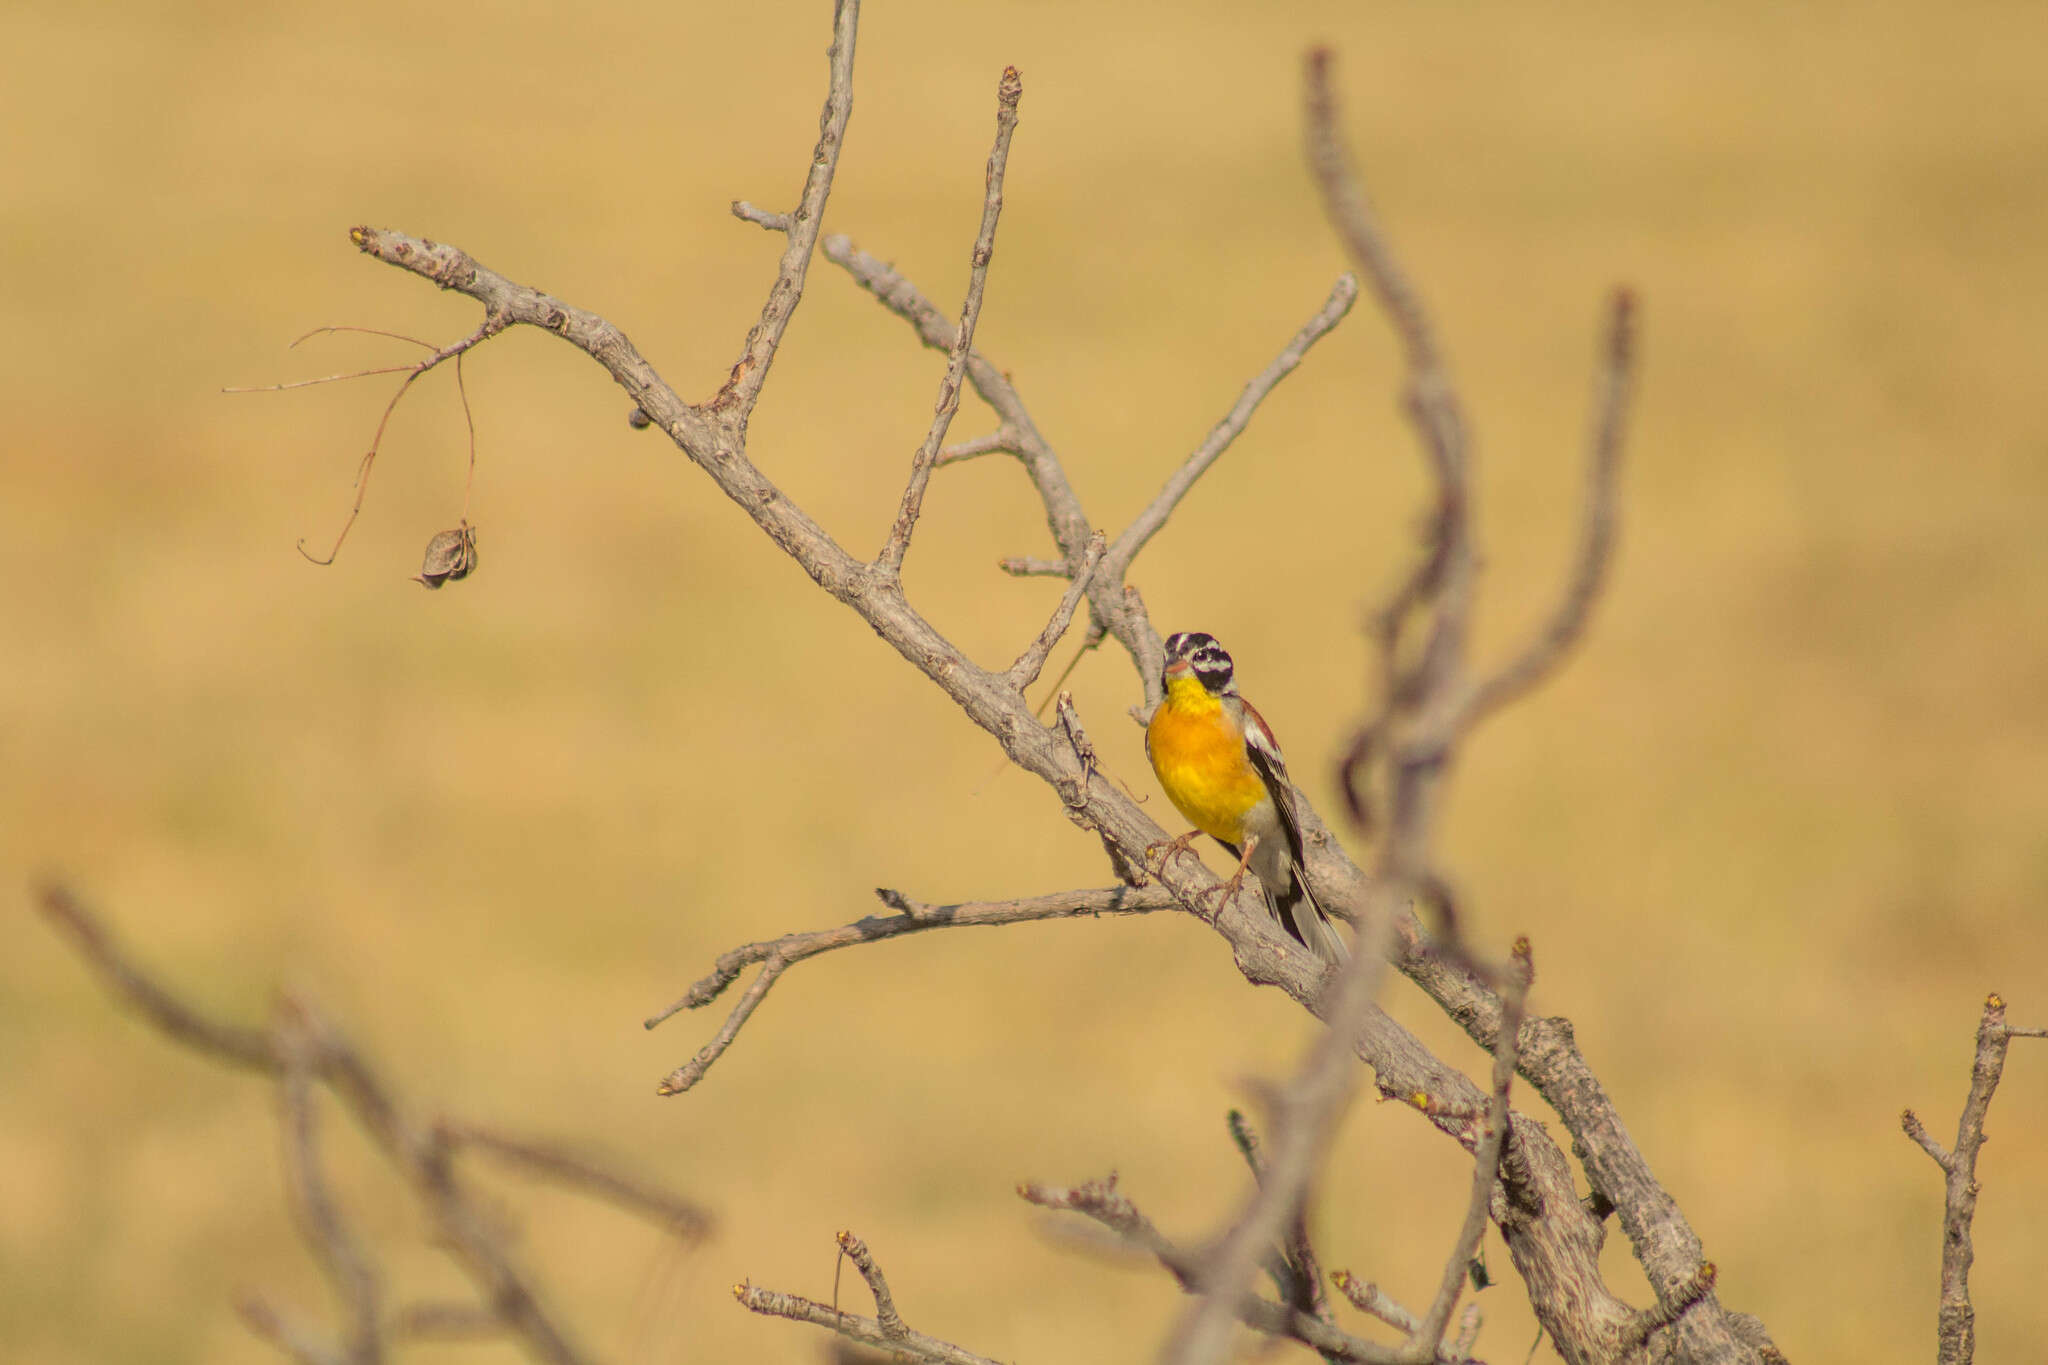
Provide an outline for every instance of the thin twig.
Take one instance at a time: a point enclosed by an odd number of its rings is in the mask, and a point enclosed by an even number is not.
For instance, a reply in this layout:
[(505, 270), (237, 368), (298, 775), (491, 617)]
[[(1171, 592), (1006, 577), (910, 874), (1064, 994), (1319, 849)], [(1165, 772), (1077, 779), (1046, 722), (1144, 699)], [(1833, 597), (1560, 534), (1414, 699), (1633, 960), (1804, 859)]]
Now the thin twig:
[(1323, 306), (1299, 329), (1272, 362), (1246, 385), (1231, 408), (1173, 474), (1162, 489), (1117, 538), (1109, 554), (1112, 571), (1120, 580), (1148, 541), (1156, 535), (1202, 475), (1216, 463), (1247, 426), (1259, 405), (1281, 381), (1297, 368), (1311, 348), (1347, 315), (1358, 295), (1359, 281), (1349, 273), (1338, 278)]
[(985, 435), (945, 447), (934, 462), (940, 467), (975, 459), (990, 454), (1015, 454), (1019, 443), (1017, 432), (1005, 426)]
[(1350, 960), (1334, 970), (1324, 1028), (1291, 1080), (1274, 1094), (1270, 1153), (1263, 1177), (1207, 1260), (1199, 1299), (1178, 1318), (1159, 1357), (1169, 1365), (1213, 1365), (1227, 1356), (1235, 1303), (1257, 1270), (1262, 1255), (1300, 1215), (1309, 1184), (1357, 1081), (1353, 1059), (1358, 1035), (1375, 1009), (1374, 1000), (1386, 960), (1380, 944), (1396, 907), (1389, 897), (1396, 882), (1384, 881), (1373, 888), (1361, 921), (1361, 936)]
[(1070, 577), (1070, 569), (1067, 561), (1025, 556), (1000, 559), (996, 566), (1004, 573), (1017, 577)]
[(348, 1356), (321, 1340), (299, 1319), (260, 1295), (246, 1293), (238, 1297), (235, 1305), (238, 1314), (249, 1329), (302, 1365), (349, 1365)]
[(138, 1010), (151, 1025), (176, 1042), (234, 1065), (275, 1073), (283, 1066), (273, 1038), (268, 1032), (210, 1019), (172, 994), (129, 957), (110, 932), (66, 887), (52, 882), (42, 887), (37, 899), (44, 914), (63, 932), (120, 999)]
[(386, 1331), (395, 1340), (429, 1340), (434, 1341), (479, 1340), (504, 1333), (505, 1325), (497, 1315), (478, 1305), (440, 1301), (425, 1301), (404, 1306), (392, 1318)]
[(1000, 1363), (953, 1344), (910, 1329), (901, 1337), (889, 1335), (878, 1320), (844, 1312), (802, 1296), (763, 1289), (744, 1282), (733, 1286), (734, 1297), (750, 1311), (766, 1316), (776, 1316), (820, 1326), (856, 1342), (894, 1354), (946, 1365), (1000, 1365)]
[(855, 1266), (868, 1286), (875, 1302), (878, 1325), (885, 1336), (900, 1341), (910, 1336), (910, 1330), (898, 1312), (884, 1274), (865, 1241), (849, 1230), (838, 1233), (836, 1241), (840, 1249)]
[(744, 993), (715, 1037), (690, 1061), (669, 1074), (657, 1089), (663, 1095), (679, 1094), (695, 1085), (727, 1049), (775, 982), (792, 965), (820, 953), (939, 928), (1009, 924), (1107, 914), (1136, 914), (1176, 908), (1179, 903), (1169, 890), (1120, 886), (1004, 901), (932, 906), (914, 902), (892, 890), (879, 889), (876, 894), (899, 913), (886, 916), (870, 916), (840, 927), (747, 944), (721, 955), (710, 974), (695, 983), (681, 999), (645, 1021), (650, 1029), (683, 1010), (699, 1008), (720, 997), (750, 965), (762, 964), (762, 971)]
[(224, 394), (244, 394), (288, 391), (357, 379), (411, 371), (414, 365), (393, 365), (343, 372), (295, 381), (287, 381), (268, 385), (224, 386), (219, 391)]
[(731, 205), (731, 211), (735, 217), (770, 231), (788, 233), (792, 224), (792, 214), (762, 210), (744, 200), (734, 200)]
[[(1375, 1283), (1361, 1280), (1347, 1270), (1339, 1270), (1331, 1273), (1331, 1281), (1350, 1304), (1401, 1332), (1405, 1338), (1412, 1338), (1421, 1324), (1413, 1313), (1388, 1295)], [(1439, 1346), (1434, 1358), (1436, 1365), (1481, 1365), (1470, 1357), (1471, 1342), (1462, 1339), (1457, 1346)], [(1477, 1304), (1468, 1306), (1467, 1317), (1471, 1318), (1477, 1311)]]
[[(299, 551), (308, 561), (323, 566), (332, 564), (361, 512), (384, 435), (396, 408), (415, 382), (448, 359), (457, 359), (458, 388), (461, 384), (460, 360), (469, 350), (498, 334), (507, 324), (503, 318), (487, 312), (485, 319), (474, 333), (442, 348), (406, 369), (406, 376), (383, 410), (368, 450), (360, 460), (355, 483), (355, 497), (348, 515), (326, 557), (319, 558), (306, 551), (303, 539), (296, 544)], [(471, 453), (472, 475), (474, 462), (474, 425), (470, 427), (472, 440)], [(469, 412), (465, 390), (463, 390), (463, 404), (466, 418)]]
[[(1053, 447), (1040, 432), (1016, 385), (1002, 368), (978, 350), (970, 350), (965, 373), (968, 381), (1014, 439), (1014, 451), (1040, 498), (1054, 542), (1068, 561), (1079, 556), (1094, 531)], [(825, 238), (820, 249), (827, 260), (842, 267), (857, 284), (910, 325), (924, 347), (949, 352), (957, 338), (957, 327), (908, 279), (883, 260), (860, 250), (848, 237), (837, 235)], [(1089, 593), (1092, 619), (1126, 647), (1148, 689), (1148, 703), (1155, 702), (1162, 655), (1160, 636), (1142, 609), (1125, 596), (1122, 584), (1098, 573)]]
[[(835, 0), (832, 42), (828, 51), (829, 87), (820, 118), (820, 129), (797, 208), (787, 216), (786, 243), (773, 285), (726, 384), (706, 407), (744, 432), (781, 340), (802, 296), (809, 262), (822, 225), (823, 212), (832, 187), (852, 108), (852, 83), (860, 0)], [(734, 204), (734, 213), (745, 218), (739, 203)]]
[[(1071, 1188), (1028, 1182), (1018, 1185), (1018, 1195), (1038, 1207), (1081, 1213), (1107, 1228), (1131, 1246), (1149, 1252), (1189, 1294), (1205, 1291), (1204, 1259), (1174, 1244), (1119, 1190), (1113, 1177)], [(1290, 1305), (1275, 1303), (1248, 1291), (1232, 1297), (1232, 1318), (1266, 1334), (1297, 1340), (1331, 1360), (1357, 1362), (1361, 1365), (1396, 1365), (1400, 1358), (1392, 1349), (1353, 1336), (1332, 1323)]]
[(1047, 624), (1004, 673), (1004, 678), (1021, 693), (1037, 680), (1052, 649), (1070, 626), (1075, 612), (1104, 556), (1106, 546), (1099, 532), (1091, 541)]
[[(48, 886), (38, 898), (46, 914), (75, 942), (86, 961), (121, 998), (137, 1007), (165, 1036), (216, 1059), (279, 1076), (296, 1067), (326, 1086), (352, 1114), (371, 1142), (406, 1182), (435, 1230), (437, 1239), (472, 1280), (480, 1299), (543, 1365), (581, 1365), (589, 1358), (573, 1345), (544, 1304), (537, 1283), (518, 1265), (501, 1220), (483, 1209), (453, 1169), (451, 1141), (408, 1116), (381, 1077), (349, 1043), (302, 1004), (293, 1005), (270, 1032), (260, 1032), (212, 1021), (152, 978), (119, 949), (106, 929), (64, 887)], [(364, 1259), (345, 1235), (316, 1172), (310, 1113), (288, 1090), (288, 1153), (315, 1253), (344, 1283), (367, 1272), (349, 1264)], [(243, 1302), (244, 1317), (273, 1340), (303, 1343), (307, 1338), (261, 1299)], [(329, 1353), (318, 1358), (357, 1362), (362, 1356)], [(361, 1292), (344, 1290), (344, 1297), (360, 1306)]]
[(1458, 1334), (1448, 1353), (1456, 1360), (1469, 1361), (1483, 1323), (1483, 1315), (1479, 1303), (1475, 1301), (1467, 1305), (1461, 1314)]
[(1572, 571), (1559, 603), (1541, 629), (1511, 660), (1475, 687), (1458, 722), (1466, 731), (1490, 713), (1528, 693), (1552, 673), (1583, 632), (1611, 566), (1616, 530), (1616, 484), (1633, 376), (1635, 344), (1634, 304), (1631, 292), (1619, 289), (1612, 298), (1595, 403), (1579, 544)]
[(645, 1219), (686, 1244), (701, 1241), (713, 1231), (713, 1217), (701, 1207), (647, 1181), (583, 1155), (479, 1125), (444, 1119), (435, 1126), (440, 1137), (456, 1148), (474, 1150), (504, 1164), (598, 1198)]
[(897, 578), (922, 506), (925, 491), (951, 423), (958, 409), (963, 379), (981, 309), (1003, 199), (1002, 190), (1010, 144), (1016, 127), (1022, 90), (1021, 76), (1015, 67), (1006, 67), (999, 82), (996, 137), (986, 165), (983, 207), (979, 230), (972, 251), (969, 281), (928, 433), (913, 459), (910, 475), (889, 535), (874, 565), (888, 582)]
[(1986, 1136), (1984, 1125), (1992, 1098), (2000, 1081), (2010, 1040), (2015, 1037), (2048, 1038), (2048, 1028), (2016, 1028), (2006, 1023), (2006, 1001), (1996, 992), (1987, 995), (1977, 1031), (1970, 1088), (1959, 1119), (1955, 1148), (1948, 1152), (1930, 1135), (1910, 1108), (1901, 1112), (1902, 1129), (1938, 1164), (1945, 1178), (1941, 1281), (1938, 1315), (1938, 1360), (1941, 1365), (1969, 1365), (1974, 1356), (1974, 1309), (1970, 1299), (1968, 1280), (1974, 1257), (1972, 1226), (1979, 1190), (1975, 1166)]
[[(1314, 1249), (1307, 1225), (1306, 1203), (1298, 1208), (1281, 1244), (1278, 1269), (1285, 1274), (1275, 1274), (1283, 1296), (1292, 1307), (1325, 1321), (1331, 1321), (1319, 1258)], [(1259, 1141), (1247, 1118), (1234, 1108), (1227, 1114), (1227, 1125), (1233, 1140), (1256, 1180), (1264, 1181), (1265, 1165)]]
[(1487, 1224), (1490, 1206), (1498, 1180), (1503, 1150), (1510, 1134), (1509, 1099), (1516, 1066), (1520, 1024), (1533, 970), (1528, 940), (1524, 937), (1515, 943), (1515, 967), (1505, 994), (1503, 1020), (1493, 1052), (1490, 1107), (1476, 1145), (1468, 1207), (1457, 1241), (1443, 1268), (1437, 1293), (1409, 1345), (1410, 1356), (1417, 1361), (1434, 1360)]
[(304, 1012), (287, 1001), (279, 1007), (280, 1020), (275, 1034), (282, 1042), (286, 1061), (280, 1083), (287, 1189), (304, 1235), (350, 1320), (344, 1357), (353, 1365), (376, 1365), (383, 1357), (380, 1277), (342, 1217), (329, 1190), (321, 1162), (313, 1081), (318, 1061), (313, 1040), (297, 1025)]

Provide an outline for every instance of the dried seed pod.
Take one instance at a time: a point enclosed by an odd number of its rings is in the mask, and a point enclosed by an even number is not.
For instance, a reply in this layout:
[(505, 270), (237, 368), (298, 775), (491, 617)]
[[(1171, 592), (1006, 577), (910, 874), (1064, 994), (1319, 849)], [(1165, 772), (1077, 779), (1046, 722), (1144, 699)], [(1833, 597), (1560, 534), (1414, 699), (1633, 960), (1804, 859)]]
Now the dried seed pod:
[(458, 581), (466, 577), (477, 567), (476, 530), (465, 521), (458, 528), (437, 533), (430, 541), (425, 554), (422, 573), (414, 579), (429, 589), (439, 589), (446, 581)]

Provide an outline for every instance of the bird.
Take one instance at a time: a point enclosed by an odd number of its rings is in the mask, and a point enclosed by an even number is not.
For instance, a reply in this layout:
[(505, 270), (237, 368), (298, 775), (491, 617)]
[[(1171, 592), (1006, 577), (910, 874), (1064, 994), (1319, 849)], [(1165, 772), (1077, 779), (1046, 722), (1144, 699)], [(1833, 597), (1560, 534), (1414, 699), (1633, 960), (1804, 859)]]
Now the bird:
[(1277, 739), (1256, 709), (1238, 693), (1231, 656), (1206, 632), (1178, 632), (1167, 638), (1161, 680), (1165, 696), (1146, 725), (1146, 751), (1163, 791), (1196, 829), (1147, 851), (1183, 852), (1198, 834), (1210, 835), (1240, 861), (1236, 874), (1226, 884), (1225, 896), (1235, 894), (1248, 867), (1257, 876), (1271, 915), (1293, 939), (1329, 963), (1343, 962), (1348, 954), (1344, 942), (1304, 877), (1305, 852), (1296, 800)]

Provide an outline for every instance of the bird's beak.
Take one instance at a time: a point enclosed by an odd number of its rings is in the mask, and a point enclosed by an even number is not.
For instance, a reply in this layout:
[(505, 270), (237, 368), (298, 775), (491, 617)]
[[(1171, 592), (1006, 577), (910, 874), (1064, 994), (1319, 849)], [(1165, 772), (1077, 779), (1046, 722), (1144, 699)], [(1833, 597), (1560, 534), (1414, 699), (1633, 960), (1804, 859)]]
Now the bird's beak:
[(1187, 659), (1177, 659), (1167, 664), (1163, 671), (1165, 676), (1170, 677), (1186, 675), (1192, 671), (1192, 666)]

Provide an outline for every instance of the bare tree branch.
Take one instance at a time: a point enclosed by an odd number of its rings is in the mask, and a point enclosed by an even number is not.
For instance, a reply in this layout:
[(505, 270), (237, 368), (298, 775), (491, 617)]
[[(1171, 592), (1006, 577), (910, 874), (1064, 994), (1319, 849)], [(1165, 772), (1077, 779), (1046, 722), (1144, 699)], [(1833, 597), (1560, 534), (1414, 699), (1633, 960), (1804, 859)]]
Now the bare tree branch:
[(2001, 1079), (2010, 1040), (2015, 1037), (2048, 1038), (2048, 1028), (2020, 1028), (2006, 1024), (2006, 1001), (1996, 992), (1987, 995), (1976, 1035), (1970, 1088), (1959, 1119), (1955, 1148), (1948, 1152), (1931, 1136), (1911, 1109), (1901, 1112), (1902, 1129), (1942, 1168), (1945, 1179), (1941, 1277), (1938, 1317), (1938, 1359), (1941, 1365), (1970, 1365), (1975, 1355), (1974, 1311), (1967, 1282), (1974, 1259), (1972, 1227), (1980, 1187), (1976, 1178), (1976, 1162), (1987, 1136), (1984, 1129), (1990, 1103)]
[(1037, 680), (1052, 649), (1069, 628), (1074, 614), (1105, 553), (1104, 541), (1099, 533), (1090, 541), (1081, 563), (1074, 566), (1071, 580), (1046, 626), (1004, 674), (1005, 680), (1022, 692)]
[(1566, 589), (1548, 621), (1517, 655), (1475, 687), (1463, 707), (1458, 725), (1468, 730), (1485, 716), (1529, 692), (1551, 674), (1583, 632), (1611, 566), (1616, 530), (1616, 487), (1634, 366), (1634, 302), (1630, 291), (1620, 289), (1613, 295), (1598, 387), (1578, 551)]
[(1000, 427), (994, 432), (946, 447), (940, 454), (935, 463), (940, 467), (998, 453), (1017, 454), (1018, 434), (1007, 427)]
[(457, 1149), (477, 1151), (507, 1166), (603, 1200), (644, 1219), (686, 1243), (702, 1241), (713, 1231), (713, 1219), (703, 1208), (663, 1188), (620, 1169), (600, 1163), (587, 1156), (475, 1124), (443, 1119), (436, 1124), (437, 1137)]
[[(1347, 1270), (1332, 1272), (1331, 1281), (1352, 1305), (1401, 1332), (1404, 1337), (1412, 1339), (1422, 1324), (1413, 1313), (1387, 1295), (1377, 1284), (1360, 1280)], [(1461, 1336), (1460, 1343), (1451, 1347), (1439, 1346), (1434, 1356), (1435, 1365), (1480, 1365), (1470, 1357), (1471, 1342)], [(1468, 1319), (1477, 1313), (1477, 1304), (1468, 1306)]]
[(1108, 558), (1113, 578), (1121, 580), (1142, 548), (1164, 527), (1169, 517), (1203, 474), (1216, 463), (1246, 427), (1257, 408), (1276, 385), (1299, 366), (1309, 349), (1346, 317), (1358, 295), (1358, 279), (1348, 274), (1339, 277), (1323, 307), (1304, 324), (1268, 367), (1248, 383), (1226, 415), (1174, 473), (1162, 489), (1117, 538)]
[[(1041, 1208), (1079, 1212), (1112, 1231), (1130, 1245), (1152, 1254), (1189, 1293), (1203, 1293), (1205, 1257), (1186, 1251), (1169, 1240), (1117, 1188), (1115, 1176), (1071, 1188), (1027, 1182), (1017, 1187), (1020, 1197)], [(1259, 1331), (1300, 1341), (1329, 1360), (1359, 1362), (1363, 1365), (1397, 1365), (1401, 1358), (1394, 1350), (1352, 1335), (1331, 1323), (1293, 1306), (1278, 1304), (1248, 1292), (1232, 1299), (1233, 1318)]]
[(37, 900), (46, 917), (63, 932), (120, 999), (140, 1011), (148, 1022), (174, 1041), (234, 1065), (274, 1072), (280, 1069), (281, 1061), (269, 1032), (213, 1021), (176, 998), (128, 958), (97, 918), (64, 886), (50, 883), (42, 888)]
[(866, 1318), (796, 1295), (762, 1289), (745, 1282), (733, 1286), (735, 1298), (752, 1312), (819, 1325), (853, 1341), (887, 1351), (895, 1358), (938, 1362), (942, 1365), (998, 1365), (994, 1361), (910, 1328), (899, 1315), (881, 1269), (864, 1241), (848, 1230), (836, 1237), (841, 1252), (854, 1262), (877, 1302), (877, 1318)]
[(868, 1286), (875, 1302), (877, 1322), (884, 1335), (899, 1341), (909, 1336), (910, 1330), (898, 1312), (883, 1272), (863, 1239), (848, 1230), (839, 1232), (836, 1240), (841, 1250), (854, 1264)]
[(996, 138), (986, 166), (983, 214), (972, 254), (969, 282), (927, 438), (916, 454), (895, 522), (874, 565), (889, 582), (896, 581), (921, 509), (924, 493), (960, 400), (961, 382), (981, 308), (996, 229), (1002, 206), (1002, 186), (1021, 93), (1021, 77), (1015, 67), (1007, 67), (999, 82)]
[[(1042, 725), (1000, 676), (978, 667), (910, 608), (899, 589), (850, 556), (759, 472), (745, 454), (743, 431), (680, 400), (609, 323), (489, 272), (458, 251), (390, 232), (359, 228), (354, 237), (366, 252), (479, 299), (488, 312), (551, 329), (601, 361), (644, 412), (829, 593), (851, 607), (1002, 745), (1013, 761), (1060, 791), (1068, 818), (1097, 833), (1125, 868), (1166, 832), (1110, 783), (1093, 781), (1061, 728)], [(1469, 462), (1461, 415), (1426, 327), (1413, 326), (1412, 292), (1389, 286), (1386, 270), (1368, 270), (1411, 354), (1410, 406), (1441, 485), (1431, 569), (1416, 592), (1434, 608), (1413, 677), (1429, 708), (1408, 707), (1378, 750), (1397, 778), (1375, 892), (1393, 904), (1432, 881), (1427, 836), (1448, 747), (1420, 742), (1452, 728), (1470, 603)], [(1516, 1117), (1504, 1234), (1540, 1316), (1570, 1360), (1600, 1359), (1632, 1312), (1605, 1289), (1598, 1272), (1599, 1225), (1572, 1193), (1569, 1166), (1538, 1124)], [(1597, 1191), (1641, 1195), (1642, 1204), (1613, 1201), (1663, 1305), (1688, 1285), (1700, 1261), (1697, 1239), (1648, 1171), (1605, 1095), (1554, 1022), (1535, 1019), (1521, 1029), (1522, 1070), (1565, 1115)], [(1182, 904), (1226, 938), (1247, 980), (1279, 985), (1320, 1017), (1332, 1016), (1319, 965), (1306, 963), (1242, 902), (1214, 903), (1215, 877), (1178, 859), (1160, 878)], [(1006, 377), (969, 348), (964, 372), (1017, 440), (1063, 557), (1077, 563), (1093, 530), (1056, 459)], [(1356, 1031), (1347, 1011), (1337, 1032), (1375, 1067), (1382, 1093), (1426, 1093), (1462, 1109), (1484, 1106), (1485, 1094), (1437, 1060), (1367, 1000)], [(1401, 964), (1485, 1047), (1496, 1042), (1501, 1002), (1456, 954), (1427, 953), (1412, 915), (1391, 908), (1383, 921), (1398, 938)], [(1137, 659), (1149, 698), (1158, 695), (1159, 639), (1134, 588), (1097, 574), (1087, 590), (1094, 626), (1115, 636)], [(913, 324), (926, 344), (951, 349), (959, 331), (898, 275), (836, 236), (823, 242), (824, 252)], [(1754, 1359), (1710, 1295), (1674, 1323), (1686, 1353), (1701, 1361)], [(1309, 812), (1310, 880), (1326, 904), (1352, 904), (1359, 873)], [(1281, 1126), (1274, 1150), (1300, 1141)], [(1439, 1126), (1462, 1137), (1454, 1120), (1431, 1116)], [(1366, 264), (1383, 266), (1366, 240)]]
[(1487, 1223), (1505, 1143), (1509, 1136), (1509, 1097), (1516, 1066), (1519, 1030), (1526, 993), (1534, 977), (1529, 943), (1524, 937), (1515, 944), (1515, 971), (1505, 999), (1504, 1023), (1495, 1042), (1490, 1104), (1474, 1156), (1473, 1177), (1467, 1213), (1454, 1249), (1445, 1264), (1436, 1295), (1410, 1343), (1410, 1357), (1420, 1361), (1434, 1360)]
[[(774, 284), (726, 384), (708, 405), (710, 411), (744, 433), (785, 330), (802, 296), (806, 275), (838, 164), (852, 108), (852, 80), (860, 0), (835, 0), (832, 42), (828, 53), (829, 77), (828, 92), (820, 118), (820, 131), (797, 208), (786, 216), (753, 210), (741, 201), (734, 204), (735, 215), (786, 233), (787, 239)], [(642, 405), (640, 409), (659, 420), (659, 415)]]
[(1018, 577), (1072, 577), (1067, 561), (1025, 556), (1005, 558), (998, 561), (997, 566), (1004, 573)]
[(897, 891), (879, 888), (876, 896), (899, 913), (888, 916), (870, 916), (834, 929), (797, 934), (744, 945), (719, 956), (712, 973), (695, 983), (681, 999), (644, 1022), (650, 1029), (683, 1010), (700, 1008), (721, 996), (750, 965), (761, 964), (762, 969), (711, 1042), (662, 1081), (657, 1092), (670, 1096), (691, 1089), (724, 1053), (776, 981), (791, 965), (824, 952), (939, 928), (1007, 924), (1110, 914), (1135, 914), (1175, 908), (1179, 905), (1171, 891), (1119, 886), (1005, 901), (930, 906), (910, 900)]
[(496, 1315), (479, 1306), (453, 1302), (425, 1301), (404, 1306), (393, 1317), (387, 1330), (393, 1340), (448, 1341), (485, 1339), (504, 1333), (505, 1325)]
[(342, 1357), (353, 1365), (375, 1365), (383, 1359), (380, 1278), (362, 1247), (345, 1224), (329, 1190), (321, 1163), (313, 1081), (317, 1062), (312, 1041), (302, 1029), (303, 1010), (284, 1001), (274, 1036), (280, 1040), (285, 1060), (280, 1082), (287, 1187), (300, 1223), (303, 1238), (313, 1250), (348, 1319), (347, 1343)]
[(1712, 1290), (1718, 1278), (1718, 1268), (1711, 1262), (1703, 1262), (1688, 1281), (1670, 1300), (1640, 1312), (1623, 1333), (1620, 1339), (1624, 1349), (1632, 1351), (1644, 1345), (1653, 1334), (1671, 1325), (1691, 1307)]
[(259, 1295), (248, 1293), (239, 1297), (235, 1303), (238, 1314), (251, 1331), (302, 1365), (348, 1365), (348, 1356), (318, 1338), (309, 1327), (292, 1315)]
[(261, 1032), (211, 1020), (139, 967), (67, 889), (50, 885), (39, 898), (44, 912), (79, 948), (84, 959), (118, 998), (135, 1006), (167, 1037), (209, 1057), (278, 1077), (283, 1089), (287, 1178), (308, 1242), (354, 1322), (349, 1348), (332, 1350), (264, 1299), (246, 1296), (239, 1308), (251, 1327), (299, 1360), (328, 1365), (360, 1365), (380, 1359), (382, 1337), (376, 1311), (383, 1295), (368, 1258), (342, 1220), (320, 1169), (311, 1089), (317, 1081), (339, 1099), (414, 1195), (444, 1247), (476, 1286), (480, 1308), (546, 1365), (580, 1365), (589, 1359), (557, 1323), (532, 1276), (519, 1266), (502, 1221), (486, 1211), (454, 1169), (452, 1157), (463, 1142), (642, 1211), (664, 1210), (666, 1225), (696, 1230), (706, 1220), (689, 1205), (640, 1181), (601, 1170), (545, 1146), (447, 1120), (430, 1125), (413, 1119), (354, 1048), (303, 1003), (286, 1002), (271, 1030)]
[[(1314, 1041), (1297, 1075), (1272, 1097), (1272, 1155), (1254, 1190), (1208, 1259), (1199, 1281), (1200, 1296), (1176, 1321), (1160, 1357), (1168, 1365), (1212, 1365), (1228, 1355), (1238, 1302), (1267, 1251), (1300, 1214), (1308, 1185), (1354, 1088), (1353, 1050), (1359, 1031), (1371, 1013), (1385, 961), (1374, 929), (1335, 973), (1325, 1031)], [(1385, 924), (1396, 910), (1385, 894), (1392, 882), (1375, 886), (1361, 922), (1370, 926)]]
[(744, 200), (736, 200), (729, 206), (734, 217), (761, 227), (765, 230), (782, 233), (789, 233), (793, 220), (791, 214), (763, 210)]

